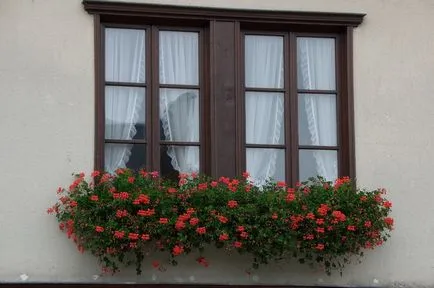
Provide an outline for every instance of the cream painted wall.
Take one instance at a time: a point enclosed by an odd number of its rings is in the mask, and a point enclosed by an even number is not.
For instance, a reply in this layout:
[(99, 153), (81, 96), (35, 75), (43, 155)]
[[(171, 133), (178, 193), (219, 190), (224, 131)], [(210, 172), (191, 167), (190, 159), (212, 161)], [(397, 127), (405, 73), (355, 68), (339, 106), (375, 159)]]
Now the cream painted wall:
[(338, 274), (328, 278), (322, 272), (294, 264), (268, 266), (249, 276), (244, 271), (243, 258), (229, 258), (211, 251), (211, 267), (206, 269), (196, 264), (192, 257), (184, 259), (178, 268), (170, 268), (165, 272), (156, 272), (150, 268), (137, 278), (132, 271), (125, 271), (118, 276), (97, 278), (100, 269), (92, 256), (79, 254), (71, 243), (56, 228), (56, 221), (45, 213), (46, 207), (55, 200), (55, 188), (68, 182), (70, 173), (81, 170), (90, 171), (93, 164), (94, 111), (93, 40), (93, 20), (82, 8), (80, 0), (0, 0), (0, 6), (0, 136), (0, 282), (39, 281), (181, 283), (297, 284), (383, 286), (434, 286), (434, 246), (431, 241), (434, 237), (434, 194), (431, 190), (434, 155), (434, 39), (434, 0), (237, 0), (149, 0), (141, 2), (201, 6), (367, 13), (364, 23), (355, 30), (354, 40), (356, 147), (358, 180), (361, 185), (371, 188), (382, 186), (388, 187), (397, 224), (391, 240), (383, 247), (367, 255), (362, 264), (348, 267), (341, 278)]

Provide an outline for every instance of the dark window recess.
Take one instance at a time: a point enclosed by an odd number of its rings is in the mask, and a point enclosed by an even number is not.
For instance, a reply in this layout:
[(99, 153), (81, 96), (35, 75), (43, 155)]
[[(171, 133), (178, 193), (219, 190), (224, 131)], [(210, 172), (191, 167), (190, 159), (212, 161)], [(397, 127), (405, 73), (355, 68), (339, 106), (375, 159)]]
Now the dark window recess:
[(259, 184), (269, 178), (293, 183), (319, 174), (330, 180), (340, 176), (355, 177), (352, 59), (352, 30), (362, 22), (363, 14), (231, 10), (95, 1), (83, 1), (85, 9), (95, 15), (96, 67), (96, 168), (112, 171), (119, 167), (159, 170), (164, 176), (176, 180), (180, 172), (202, 172), (215, 177), (240, 175), (245, 169), (250, 172), (254, 181)]

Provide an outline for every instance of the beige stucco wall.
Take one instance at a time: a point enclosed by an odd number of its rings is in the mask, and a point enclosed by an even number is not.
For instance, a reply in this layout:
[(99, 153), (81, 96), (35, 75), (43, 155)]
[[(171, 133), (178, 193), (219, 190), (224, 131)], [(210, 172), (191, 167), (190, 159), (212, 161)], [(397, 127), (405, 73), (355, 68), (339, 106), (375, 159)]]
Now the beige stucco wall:
[(90, 171), (93, 164), (94, 117), (93, 32), (92, 18), (82, 9), (80, 0), (0, 0), (0, 184), (0, 281), (24, 281), (139, 282), (278, 284), (326, 284), (371, 286), (408, 285), (434, 285), (434, 194), (431, 188), (434, 158), (434, 33), (434, 0), (237, 0), (150, 0), (142, 2), (224, 7), (345, 12), (367, 12), (364, 23), (355, 30), (354, 45), (357, 172), (359, 184), (372, 188), (385, 185), (390, 191), (389, 197), (394, 201), (393, 213), (397, 224), (390, 243), (372, 253), (368, 253), (362, 264), (349, 267), (342, 276), (327, 277), (323, 273), (297, 264), (269, 266), (249, 276), (244, 271), (243, 258), (226, 258), (218, 253), (211, 253), (211, 267), (206, 269), (196, 264), (192, 258), (185, 259), (178, 268), (170, 268), (165, 272), (156, 272), (150, 268), (137, 278), (131, 270), (114, 277), (95, 278), (100, 269), (92, 256), (79, 254), (76, 249), (56, 227), (55, 219), (46, 215), (45, 209), (55, 198), (55, 189), (60, 184), (67, 184), (73, 171)]

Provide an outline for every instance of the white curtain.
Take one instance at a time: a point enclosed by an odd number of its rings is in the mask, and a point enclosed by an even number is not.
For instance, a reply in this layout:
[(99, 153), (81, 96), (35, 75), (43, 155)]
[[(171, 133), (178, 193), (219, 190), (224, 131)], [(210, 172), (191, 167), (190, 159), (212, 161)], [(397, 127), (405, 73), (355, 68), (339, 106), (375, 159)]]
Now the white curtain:
[[(106, 29), (105, 38), (106, 56), (105, 61), (106, 81), (135, 83), (144, 82), (145, 76), (145, 31), (124, 29)], [(136, 130), (135, 126), (140, 117), (139, 111), (143, 110), (145, 89), (141, 88), (115, 87), (107, 86), (105, 90), (105, 139), (114, 139), (131, 140), (136, 134)], [(109, 144), (105, 146), (105, 170), (112, 173), (118, 168), (125, 168), (131, 154), (132, 145), (121, 145)]]
[[(245, 41), (245, 81), (247, 87), (260, 88), (283, 88), (283, 41), (282, 37), (267, 36), (246, 36)], [(279, 93), (255, 92), (247, 92), (245, 96), (246, 126), (246, 142), (249, 144), (284, 144), (283, 121), (284, 106), (283, 103), (283, 94)], [(276, 175), (284, 175), (284, 166), (276, 170), (276, 158), (281, 151), (274, 149), (252, 149), (247, 148), (246, 155), (247, 169), (256, 185), (260, 185), (270, 178), (276, 178)]]
[[(165, 31), (160, 33), (159, 40), (159, 51), (160, 83), (165, 84), (199, 85), (199, 56), (198, 33), (186, 32)], [(160, 117), (166, 141), (199, 142), (199, 96), (197, 90), (175, 89), (163, 89), (160, 89)], [(199, 148), (191, 146), (169, 146), (167, 153), (171, 160), (172, 167), (176, 170), (182, 173), (189, 173), (199, 171)]]
[[(335, 90), (335, 46), (334, 39), (328, 38), (297, 38), (298, 54), (298, 88), (310, 90)], [(307, 124), (310, 135), (310, 145), (327, 146), (334, 146), (337, 144), (336, 121), (336, 95), (325, 95), (303, 94), (298, 99), (303, 102), (307, 118)], [(313, 154), (316, 164), (316, 171), (319, 175), (324, 177), (329, 180), (333, 180), (337, 178), (337, 164), (336, 153), (332, 152), (328, 153), (324, 151), (314, 151)], [(300, 163), (301, 166), (306, 163)]]

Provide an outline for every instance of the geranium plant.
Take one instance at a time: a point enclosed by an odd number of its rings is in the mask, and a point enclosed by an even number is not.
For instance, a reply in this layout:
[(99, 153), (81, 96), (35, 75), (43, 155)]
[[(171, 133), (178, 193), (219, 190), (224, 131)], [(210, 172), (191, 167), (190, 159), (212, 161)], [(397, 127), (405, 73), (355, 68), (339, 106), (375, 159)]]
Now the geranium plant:
[[(114, 174), (94, 171), (87, 181), (83, 173), (75, 175), (74, 182), (66, 189), (58, 188), (59, 201), (47, 211), (56, 215), (61, 229), (75, 242), (81, 252), (86, 250), (99, 258), (105, 271), (117, 272), (121, 265), (135, 264), (137, 273), (141, 274), (141, 266), (149, 252), (154, 249), (166, 251), (171, 264), (176, 265), (178, 256), (198, 250), (202, 256), (196, 260), (201, 264), (208, 267), (208, 260), (204, 258), (205, 248), (213, 245), (229, 252), (250, 253), (253, 257), (252, 267), (289, 257), (295, 258), (301, 263), (320, 263), (328, 274), (334, 269), (342, 270), (345, 263), (355, 256), (363, 256), (363, 249), (372, 249), (387, 240), (393, 227), (393, 220), (389, 215), (392, 204), (384, 198), (385, 189), (370, 191), (356, 189), (347, 176), (330, 183), (319, 177), (297, 185), (293, 189), (282, 182), (268, 182), (265, 186), (257, 187), (250, 182), (248, 172), (238, 179), (222, 177), (215, 180), (205, 176), (181, 174), (177, 184), (161, 178), (157, 172), (133, 171), (119, 168)], [(161, 265), (153, 260), (154, 267)]]

